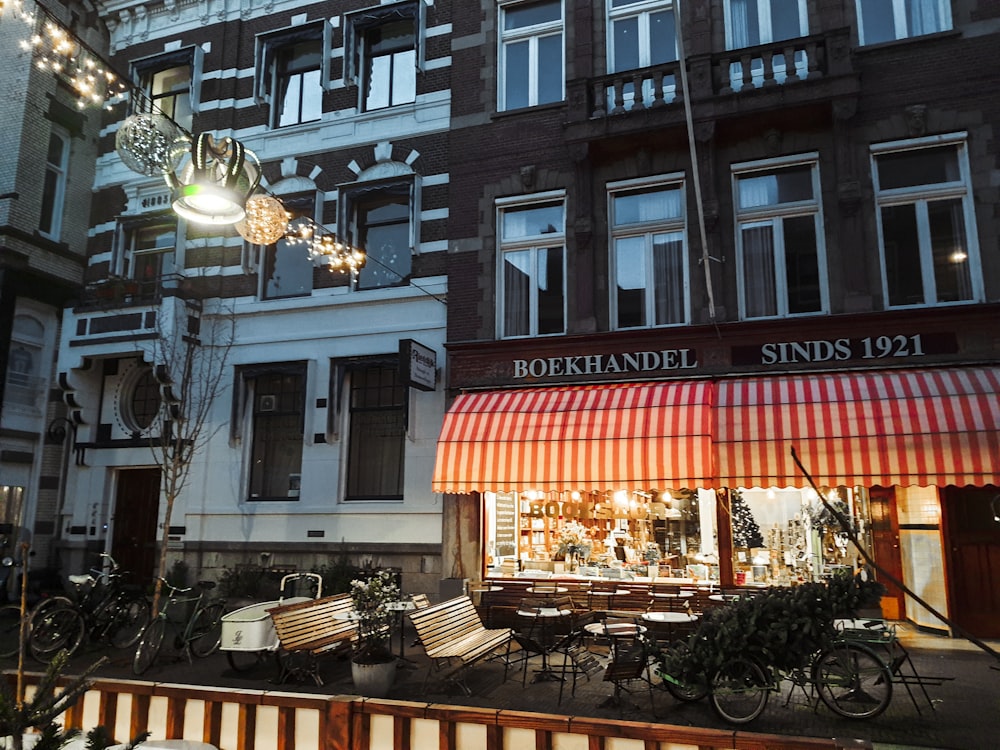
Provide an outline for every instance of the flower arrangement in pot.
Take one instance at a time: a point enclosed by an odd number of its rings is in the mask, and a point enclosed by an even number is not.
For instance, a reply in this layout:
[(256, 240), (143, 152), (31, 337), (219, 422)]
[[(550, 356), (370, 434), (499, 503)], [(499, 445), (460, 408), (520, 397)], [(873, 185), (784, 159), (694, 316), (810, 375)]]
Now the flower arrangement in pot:
[(390, 648), (390, 640), (396, 613), (387, 608), (388, 603), (400, 601), (400, 589), (393, 571), (380, 569), (363, 579), (355, 579), (350, 582), (350, 592), (354, 609), (358, 634), (353, 646), (352, 661), (359, 664), (371, 664), (391, 662), (395, 660)]
[(577, 562), (585, 561), (589, 558), (592, 548), (592, 541), (589, 528), (576, 521), (570, 521), (565, 524), (560, 531), (558, 554), (563, 555), (569, 569), (573, 570)]

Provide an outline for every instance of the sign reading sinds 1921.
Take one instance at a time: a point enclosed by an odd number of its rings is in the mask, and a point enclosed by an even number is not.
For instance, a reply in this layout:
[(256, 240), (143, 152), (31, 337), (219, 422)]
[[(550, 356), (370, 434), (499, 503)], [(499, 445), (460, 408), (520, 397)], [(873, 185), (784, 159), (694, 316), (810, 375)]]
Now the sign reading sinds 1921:
[(821, 339), (781, 342), (770, 342), (755, 346), (732, 347), (732, 364), (747, 365), (782, 365), (808, 363), (839, 362), (853, 360), (918, 359), (929, 355), (952, 354), (958, 351), (957, 341), (954, 334), (947, 333), (919, 334), (890, 334), (851, 338)]

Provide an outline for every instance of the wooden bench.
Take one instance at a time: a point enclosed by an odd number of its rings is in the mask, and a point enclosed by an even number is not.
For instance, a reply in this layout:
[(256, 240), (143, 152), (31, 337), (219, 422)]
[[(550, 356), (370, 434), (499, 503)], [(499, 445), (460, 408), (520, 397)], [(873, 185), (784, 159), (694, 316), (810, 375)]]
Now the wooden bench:
[(450, 681), (457, 685), (468, 695), (472, 693), (464, 679), (466, 670), (478, 661), (502, 650), (507, 658), (514, 633), (512, 628), (486, 629), (470, 598), (464, 595), (435, 605), (414, 611), (409, 616), (427, 656), (431, 659), (432, 667), (428, 672), (427, 679), (434, 672), (438, 672), (442, 680)]
[(279, 663), (281, 668), (277, 682), (282, 683), (290, 676), (298, 678), (309, 676), (321, 687), (323, 682), (319, 672), (319, 662), (321, 657), (338, 653), (350, 648), (357, 635), (356, 623), (347, 619), (338, 619), (337, 615), (349, 612), (354, 608), (349, 594), (340, 594), (322, 598), (275, 607), (269, 610), (279, 641)]

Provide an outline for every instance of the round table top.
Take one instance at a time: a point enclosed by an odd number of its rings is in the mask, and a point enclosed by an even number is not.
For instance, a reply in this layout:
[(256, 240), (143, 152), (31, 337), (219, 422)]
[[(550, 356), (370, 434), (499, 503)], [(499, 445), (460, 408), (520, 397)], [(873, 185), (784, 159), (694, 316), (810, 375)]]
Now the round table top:
[(487, 593), (488, 592), (495, 592), (503, 590), (502, 586), (491, 585), (487, 586), (478, 586), (469, 588), (470, 593), (473, 592)]
[(537, 609), (527, 610), (517, 610), (518, 615), (526, 617), (563, 617), (571, 614), (571, 610), (565, 609), (557, 609), (553, 607), (541, 607)]
[(544, 594), (567, 593), (569, 589), (563, 586), (547, 586), (544, 585), (540, 586), (534, 586), (526, 588), (526, 592), (536, 594)]
[(407, 611), (415, 609), (416, 607), (415, 603), (411, 600), (400, 600), (402, 601), (389, 602), (385, 604), (385, 608), (390, 611)]
[(663, 623), (685, 623), (697, 621), (698, 616), (681, 612), (657, 611), (647, 612), (642, 614), (642, 619), (650, 622)]
[(651, 594), (655, 598), (689, 598), (693, 597), (693, 593), (688, 591), (670, 592), (654, 592)]
[(615, 623), (608, 625), (603, 622), (595, 622), (584, 625), (584, 630), (593, 635), (613, 637), (629, 637), (634, 636), (638, 633), (645, 633), (648, 628), (636, 623)]
[(616, 589), (612, 591), (602, 590), (592, 590), (588, 593), (593, 596), (619, 596), (626, 595), (630, 592), (626, 589)]
[(707, 599), (718, 602), (731, 602), (736, 601), (742, 596), (738, 594), (723, 594), (710, 594)]

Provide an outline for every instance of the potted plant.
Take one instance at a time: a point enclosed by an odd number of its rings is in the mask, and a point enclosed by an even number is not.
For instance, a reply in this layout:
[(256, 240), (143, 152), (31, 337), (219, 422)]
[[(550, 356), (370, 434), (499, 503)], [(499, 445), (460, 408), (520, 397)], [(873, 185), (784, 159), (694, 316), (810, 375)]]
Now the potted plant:
[(645, 550), (643, 552), (643, 557), (647, 564), (647, 573), (651, 579), (655, 579), (657, 575), (661, 555), (659, 547), (656, 542), (647, 542)]
[(560, 531), (559, 546), (557, 553), (563, 556), (566, 562), (567, 572), (573, 572), (579, 562), (584, 562), (589, 558), (592, 548), (589, 528), (576, 521), (570, 521), (565, 524)]
[(361, 694), (370, 697), (384, 697), (388, 692), (395, 678), (396, 660), (390, 649), (390, 641), (396, 613), (386, 606), (400, 600), (400, 591), (395, 572), (383, 569), (372, 572), (368, 577), (351, 580), (350, 590), (357, 627), (357, 637), (353, 644), (352, 671), (355, 686)]

